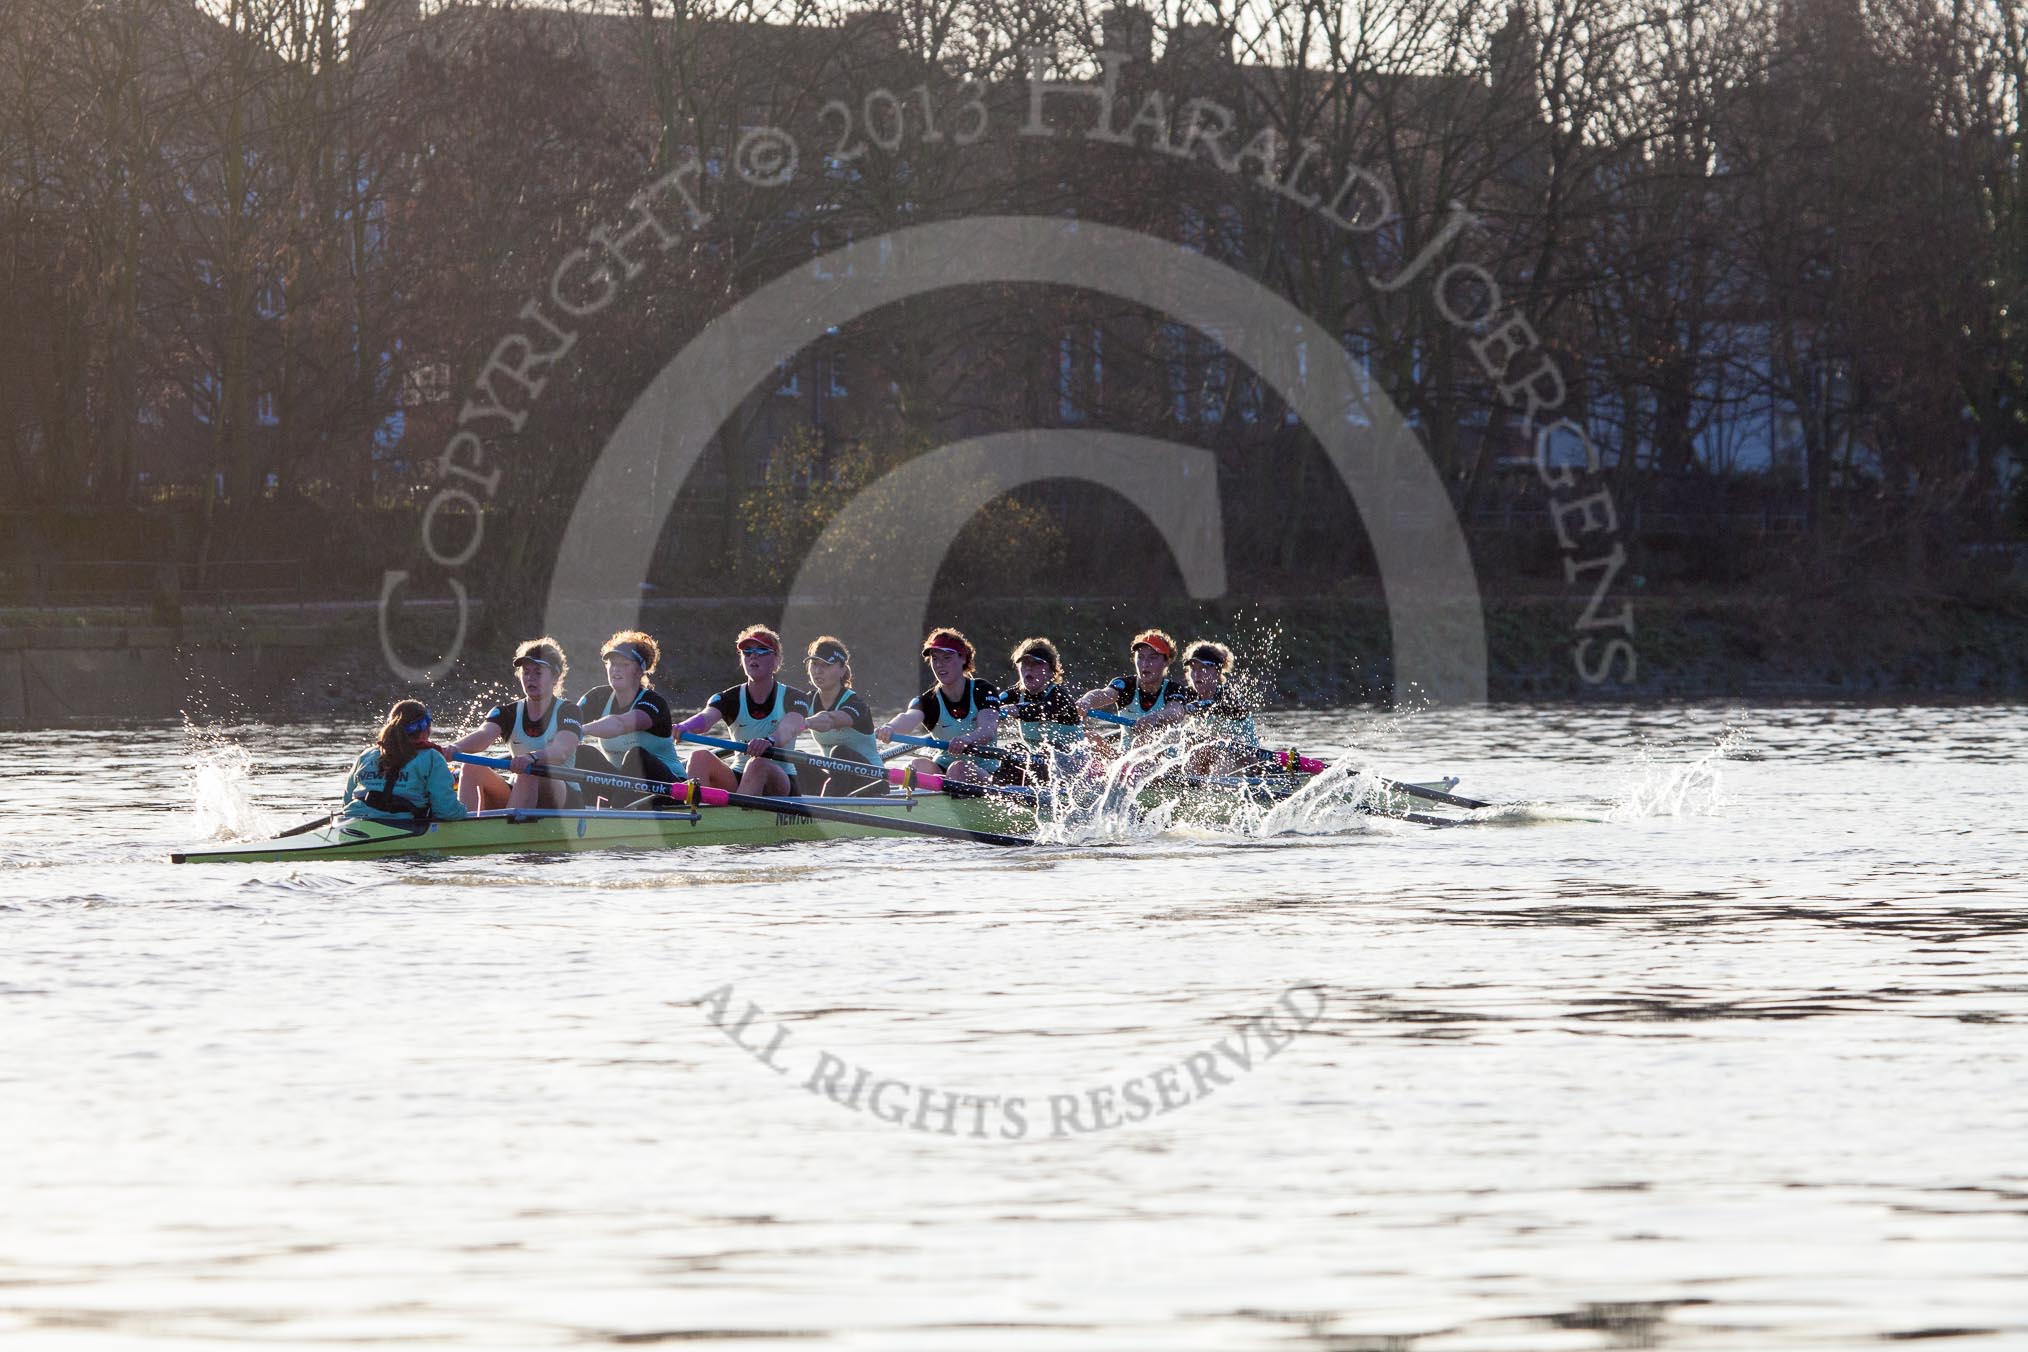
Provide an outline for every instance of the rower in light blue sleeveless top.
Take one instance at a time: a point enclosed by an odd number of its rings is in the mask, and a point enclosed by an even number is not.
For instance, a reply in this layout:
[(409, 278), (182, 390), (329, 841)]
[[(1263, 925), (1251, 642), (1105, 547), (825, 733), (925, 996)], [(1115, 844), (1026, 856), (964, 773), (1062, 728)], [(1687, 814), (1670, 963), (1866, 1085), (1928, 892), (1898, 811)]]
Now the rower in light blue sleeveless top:
[(791, 794), (797, 789), (793, 764), (772, 758), (772, 752), (792, 746), (811, 711), (810, 696), (776, 679), (782, 652), (780, 636), (765, 625), (755, 624), (743, 629), (735, 642), (745, 680), (712, 696), (701, 711), (676, 725), (677, 741), (690, 734), (703, 733), (722, 722), (745, 748), (731, 769), (706, 748), (692, 752), (688, 764), (689, 776), (709, 787), (732, 790), (748, 795)]
[[(881, 765), (880, 746), (873, 733), (855, 728), (846, 728), (828, 731), (811, 731), (810, 734), (825, 754), (834, 756), (841, 752), (849, 753), (873, 766)], [(848, 687), (842, 693), (834, 708), (842, 706), (857, 693)], [(814, 713), (827, 711), (812, 708)]]
[[(672, 768), (681, 764), (674, 737), (670, 735), (658, 735), (648, 730), (636, 730), (607, 736), (588, 736), (587, 740), (596, 744), (598, 749), (616, 766), (622, 765), (629, 751), (638, 749)], [(618, 707), (618, 694), (610, 691), (604, 702), (604, 710), (596, 716), (600, 718), (630, 711), (645, 698), (655, 698), (650, 688), (644, 687), (635, 692), (624, 707)]]
[(1177, 721), (1190, 697), (1181, 685), (1166, 675), (1177, 651), (1175, 641), (1162, 631), (1150, 629), (1135, 635), (1130, 648), (1135, 665), (1134, 676), (1117, 678), (1107, 685), (1088, 692), (1077, 702), (1082, 710), (1111, 710), (1128, 723), (1119, 742), (1122, 749), (1133, 745), (1143, 723), (1168, 725)]
[[(992, 684), (973, 678), (975, 648), (959, 630), (947, 627), (932, 630), (922, 651), (936, 682), (910, 702), (908, 707), (874, 732), (883, 744), (897, 736), (923, 732), (944, 743), (963, 741), (967, 748), (991, 744), (998, 733), (998, 691)], [(917, 757), (909, 767), (917, 773), (939, 772), (962, 781), (987, 782), (992, 773), (979, 758), (960, 748), (956, 754), (946, 750), (933, 762)]]
[[(968, 677), (961, 701), (968, 711), (962, 718), (957, 715), (956, 708), (939, 687), (931, 691), (939, 706), (938, 718), (930, 727), (944, 741), (970, 740), (976, 741), (982, 714), (992, 706), (986, 702), (995, 697), (992, 686)], [(939, 769), (947, 769), (954, 759), (948, 752), (938, 755)]]
[[(757, 714), (752, 711), (743, 688), (735, 688), (731, 698), (718, 707), (730, 730), (731, 739), (745, 743), (763, 737), (774, 738), (789, 708), (791, 689), (778, 680), (775, 684), (772, 698), (764, 710)], [(743, 773), (750, 758), (745, 752), (740, 752), (734, 764), (734, 774)], [(794, 767), (788, 767), (792, 777)], [(778, 745), (783, 740), (776, 737)]]
[(539, 731), (532, 733), (525, 726), (525, 701), (516, 701), (502, 710), (508, 717), (510, 724), (507, 734), (507, 740), (514, 755), (537, 755), (554, 741), (564, 729), (563, 717), (565, 710), (561, 699), (552, 699), (547, 717), (543, 720)]

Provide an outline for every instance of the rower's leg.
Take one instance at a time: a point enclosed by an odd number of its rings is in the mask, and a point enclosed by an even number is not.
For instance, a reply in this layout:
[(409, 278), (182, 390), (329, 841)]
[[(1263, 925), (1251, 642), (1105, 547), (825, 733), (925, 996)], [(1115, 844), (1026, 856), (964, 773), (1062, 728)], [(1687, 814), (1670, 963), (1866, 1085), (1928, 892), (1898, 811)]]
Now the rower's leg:
[(740, 779), (738, 791), (749, 796), (785, 796), (791, 793), (793, 788), (789, 777), (780, 763), (763, 759), (751, 759)]
[(689, 777), (707, 786), (727, 791), (736, 791), (739, 781), (728, 766), (709, 750), (701, 748), (692, 752), (686, 765)]
[(979, 784), (986, 782), (986, 778), (972, 762), (960, 760), (953, 763), (945, 772), (945, 777), (962, 783)]
[(509, 802), (510, 786), (501, 776), (489, 768), (467, 764), (460, 767), (458, 794), (460, 802), (471, 812), (499, 810)]
[(562, 808), (568, 803), (567, 785), (561, 781), (542, 778), (532, 774), (516, 775), (506, 806), (510, 809), (543, 808)]

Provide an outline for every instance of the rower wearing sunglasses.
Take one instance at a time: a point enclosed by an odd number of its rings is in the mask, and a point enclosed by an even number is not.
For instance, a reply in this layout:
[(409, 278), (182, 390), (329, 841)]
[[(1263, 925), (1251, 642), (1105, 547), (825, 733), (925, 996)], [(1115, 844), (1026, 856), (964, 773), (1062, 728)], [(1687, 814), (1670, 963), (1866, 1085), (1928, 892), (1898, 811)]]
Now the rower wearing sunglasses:
[(1261, 748), (1254, 720), (1254, 708), (1228, 681), (1236, 659), (1227, 645), (1202, 639), (1190, 645), (1185, 654), (1184, 667), (1191, 698), (1189, 706), (1189, 736), (1192, 744), (1186, 765), (1195, 774), (1224, 774), (1260, 763)]
[(458, 799), (454, 779), (443, 750), (427, 740), (433, 717), (421, 701), (403, 698), (392, 706), (372, 746), (359, 756), (346, 781), (340, 815), (349, 818), (451, 820), (469, 815)]
[(926, 638), (922, 654), (936, 682), (874, 733), (879, 743), (888, 744), (894, 735), (921, 732), (947, 742), (950, 747), (931, 762), (920, 757), (911, 763), (918, 773), (936, 772), (963, 782), (984, 783), (991, 779), (991, 770), (969, 752), (992, 744), (998, 735), (997, 690), (992, 684), (973, 678), (975, 648), (958, 629), (939, 627)]
[(579, 698), (577, 710), (585, 743), (575, 757), (576, 768), (666, 782), (674, 779), (682, 759), (675, 747), (672, 711), (665, 697), (653, 687), (653, 677), (659, 665), (660, 649), (654, 638), (637, 629), (615, 633), (600, 650), (609, 682)]
[(1149, 628), (1135, 635), (1129, 647), (1135, 667), (1132, 675), (1115, 678), (1109, 684), (1087, 692), (1077, 702), (1078, 709), (1114, 711), (1132, 722), (1123, 730), (1119, 745), (1122, 750), (1133, 744), (1137, 732), (1180, 721), (1190, 698), (1183, 685), (1166, 674), (1178, 650), (1174, 639), (1162, 630)]
[(887, 785), (874, 732), (874, 717), (865, 697), (852, 688), (851, 655), (842, 640), (827, 634), (809, 643), (804, 664), (811, 687), (811, 712), (803, 724), (825, 756), (864, 763), (871, 767), (864, 777), (841, 771), (829, 773), (818, 791), (826, 796), (885, 792)]
[(706, 732), (723, 721), (733, 738), (747, 745), (730, 768), (708, 749), (692, 751), (687, 764), (689, 777), (707, 786), (754, 796), (784, 796), (796, 793), (795, 767), (765, 758), (768, 751), (792, 746), (812, 711), (810, 695), (775, 679), (781, 663), (782, 640), (770, 627), (754, 624), (740, 633), (736, 645), (746, 681), (713, 695), (700, 712), (677, 725), (677, 735)]
[(524, 698), (493, 707), (479, 727), (450, 744), (450, 752), (478, 753), (503, 740), (509, 744), (512, 785), (488, 767), (463, 765), (459, 775), (459, 799), (469, 811), (566, 806), (572, 785), (527, 773), (533, 762), (570, 766), (580, 739), (580, 726), (575, 707), (566, 707), (561, 697), (568, 670), (566, 658), (554, 639), (545, 637), (524, 642), (517, 648), (513, 663)]

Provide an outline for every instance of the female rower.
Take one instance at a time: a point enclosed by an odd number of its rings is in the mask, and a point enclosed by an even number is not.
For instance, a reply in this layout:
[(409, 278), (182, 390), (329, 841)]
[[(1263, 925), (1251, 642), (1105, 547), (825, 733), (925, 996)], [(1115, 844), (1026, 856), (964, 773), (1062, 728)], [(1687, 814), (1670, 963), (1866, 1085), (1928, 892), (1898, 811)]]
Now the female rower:
[(973, 677), (975, 649), (959, 630), (939, 627), (926, 638), (923, 653), (936, 682), (874, 733), (880, 742), (887, 745), (896, 734), (912, 734), (919, 730), (946, 741), (950, 747), (932, 762), (919, 757), (911, 765), (919, 774), (934, 771), (964, 782), (983, 783), (992, 778), (988, 767), (969, 752), (992, 744), (998, 733), (997, 688)]
[(863, 794), (884, 791), (888, 782), (881, 762), (871, 709), (864, 697), (853, 689), (850, 652), (839, 638), (825, 634), (808, 644), (805, 666), (811, 686), (811, 712), (804, 722), (823, 754), (831, 758), (862, 762), (871, 767), (868, 774), (860, 775), (841, 771), (828, 773), (818, 791), (826, 795)]
[(621, 774), (667, 783), (677, 778), (678, 755), (673, 736), (673, 715), (665, 698), (652, 685), (660, 654), (656, 640), (639, 630), (627, 630), (614, 634), (600, 650), (609, 684), (595, 689), (580, 698), (576, 709), (585, 743), (576, 754), (577, 768)]
[(1130, 746), (1137, 732), (1181, 720), (1189, 696), (1181, 684), (1166, 675), (1177, 651), (1174, 639), (1160, 629), (1147, 629), (1134, 636), (1130, 649), (1135, 666), (1134, 675), (1116, 678), (1105, 686), (1086, 692), (1076, 703), (1080, 710), (1111, 710), (1133, 721), (1120, 738), (1120, 749)]
[(340, 815), (354, 818), (447, 820), (467, 817), (467, 809), (458, 799), (454, 779), (444, 752), (427, 740), (433, 718), (424, 704), (416, 699), (402, 699), (392, 706), (371, 747), (360, 755), (347, 778)]
[(767, 751), (792, 746), (812, 708), (808, 694), (777, 681), (782, 645), (778, 633), (758, 623), (743, 630), (735, 641), (746, 681), (713, 695), (700, 712), (677, 725), (677, 735), (705, 732), (722, 721), (747, 748), (730, 768), (708, 749), (691, 752), (687, 768), (691, 778), (711, 787), (757, 796), (783, 796), (796, 792), (794, 766), (765, 758)]
[(462, 765), (459, 777), (459, 799), (468, 810), (516, 809), (565, 806), (569, 796), (565, 783), (527, 773), (534, 762), (564, 766), (571, 765), (581, 730), (575, 709), (564, 706), (561, 696), (568, 669), (564, 654), (554, 639), (545, 637), (525, 642), (518, 647), (513, 662), (524, 698), (493, 707), (479, 727), (450, 745), (451, 752), (479, 753), (504, 739), (509, 744), (512, 787), (490, 768)]
[(1193, 744), (1186, 763), (1191, 774), (1224, 774), (1260, 763), (1262, 754), (1250, 704), (1227, 682), (1235, 660), (1232, 651), (1222, 643), (1200, 640), (1189, 646), (1184, 659), (1185, 673), (1191, 696), (1189, 727)]
[(1002, 695), (999, 708), (1002, 723), (1012, 720), (1021, 740), (1032, 750), (1028, 772), (1015, 766), (1014, 780), (1025, 779), (1036, 770), (1052, 776), (1081, 761), (1084, 741), (1082, 712), (1062, 684), (1063, 674), (1059, 651), (1048, 638), (1030, 636), (1015, 646), (1010, 656), (1017, 675), (1016, 687)]

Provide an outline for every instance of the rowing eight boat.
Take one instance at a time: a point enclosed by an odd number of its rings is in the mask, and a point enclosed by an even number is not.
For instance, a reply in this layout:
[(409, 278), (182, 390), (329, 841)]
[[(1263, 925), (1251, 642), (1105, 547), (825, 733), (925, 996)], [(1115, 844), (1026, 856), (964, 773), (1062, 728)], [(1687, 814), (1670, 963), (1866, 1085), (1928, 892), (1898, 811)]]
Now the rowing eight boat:
[[(416, 855), (430, 856), (565, 852), (604, 849), (656, 850), (717, 845), (759, 845), (842, 838), (887, 837), (926, 831), (994, 833), (994, 844), (1026, 843), (999, 833), (1033, 834), (1039, 814), (1019, 793), (960, 798), (942, 793), (896, 792), (884, 796), (783, 798), (778, 812), (726, 806), (663, 810), (534, 809), (483, 814), (463, 819), (416, 822), (343, 817), (293, 836), (196, 846), (170, 855), (172, 862), (300, 862)], [(1181, 815), (1194, 820), (1223, 816), (1254, 795), (1209, 785), (1184, 797)], [(1361, 809), (1423, 821), (1439, 820), (1409, 814), (1409, 800), (1390, 794), (1379, 801), (1361, 804)], [(1455, 780), (1419, 787), (1441, 791), (1453, 786)], [(838, 820), (808, 815), (810, 809), (836, 814)], [(1141, 807), (1150, 806), (1151, 794), (1141, 795)], [(1041, 815), (1057, 815), (1044, 803)]]

